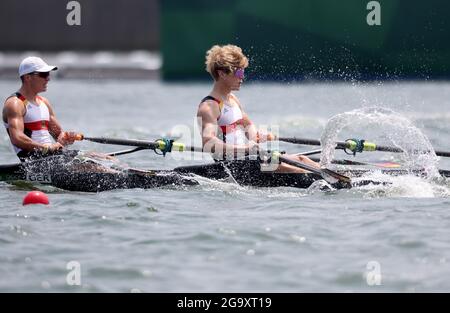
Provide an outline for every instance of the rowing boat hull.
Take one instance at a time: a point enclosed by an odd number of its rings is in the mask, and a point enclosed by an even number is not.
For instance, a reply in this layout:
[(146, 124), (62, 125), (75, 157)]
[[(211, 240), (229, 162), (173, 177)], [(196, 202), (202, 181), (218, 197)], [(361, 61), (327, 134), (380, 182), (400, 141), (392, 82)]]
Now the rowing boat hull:
[[(174, 171), (184, 174), (193, 174), (212, 179), (227, 179), (231, 175), (234, 181), (241, 185), (260, 187), (285, 187), (308, 188), (316, 181), (323, 178), (319, 175), (310, 173), (301, 174), (291, 173), (276, 173), (263, 171), (255, 167), (255, 163), (244, 161), (217, 162), (205, 165), (184, 166), (175, 168)], [(351, 177), (359, 177), (368, 172), (370, 170), (349, 170), (347, 171), (339, 171), (339, 173)], [(387, 169), (380, 172), (393, 176), (411, 174), (410, 171)], [(378, 183), (373, 181), (366, 180), (357, 182), (358, 185), (366, 185), (370, 183)], [(440, 173), (443, 177), (450, 177), (450, 171), (445, 170), (441, 170)], [(332, 186), (338, 188), (348, 188), (347, 184), (342, 184), (339, 182)], [(415, 175), (419, 175), (422, 173), (416, 172)]]
[(241, 185), (259, 187), (286, 187), (307, 188), (316, 181), (322, 179), (320, 175), (309, 173), (302, 174), (288, 173), (275, 173), (262, 171), (254, 166), (254, 163), (243, 161), (234, 161), (225, 163), (219, 162), (203, 165), (184, 166), (175, 168), (173, 171), (184, 174), (195, 174), (206, 178), (219, 180), (222, 179), (229, 179), (231, 175), (234, 181)]
[[(121, 173), (75, 172), (67, 170), (58, 170), (46, 164), (44, 171), (27, 171), (23, 164), (0, 165), (0, 181), (12, 182), (17, 181), (26, 181), (52, 185), (58, 188), (72, 191), (97, 192), (115, 189), (124, 189), (139, 188), (146, 189), (166, 186), (197, 185), (198, 183), (193, 175), (197, 175), (210, 179), (220, 180), (225, 179), (233, 181), (241, 185), (259, 187), (285, 187), (308, 188), (316, 181), (323, 179), (320, 175), (309, 173), (301, 174), (264, 172), (255, 167), (255, 162), (239, 161), (231, 162), (217, 162), (209, 164), (178, 167), (171, 171), (155, 170), (146, 171), (134, 170)], [(360, 176), (368, 170), (352, 170), (341, 173), (352, 177)], [(391, 175), (400, 175), (408, 173), (403, 170), (382, 170), (383, 173)], [(450, 177), (450, 171), (440, 170), (441, 176)], [(373, 183), (371, 181), (364, 181), (357, 184)], [(334, 187), (339, 188), (345, 187), (337, 183)]]
[(146, 189), (174, 185), (193, 185), (197, 184), (192, 174), (215, 180), (230, 180), (230, 173), (233, 178), (231, 180), (241, 185), (259, 187), (286, 187), (307, 188), (316, 181), (321, 179), (321, 175), (311, 174), (276, 174), (268, 172), (263, 172), (255, 168), (254, 164), (243, 161), (236, 161), (225, 164), (219, 162), (210, 164), (179, 167), (171, 171), (163, 171), (159, 170), (149, 171), (119, 173), (97, 173), (48, 170), (42, 171), (27, 171), (22, 164), (0, 165), (0, 180), (8, 182), (19, 181), (25, 181), (51, 185), (64, 190), (88, 192), (97, 192), (115, 189), (122, 189), (141, 188)]
[(21, 181), (51, 185), (58, 188), (71, 191), (90, 192), (98, 192), (116, 189), (125, 189), (140, 188), (145, 189), (169, 186), (197, 185), (198, 184), (195, 180), (184, 177), (180, 174), (169, 171), (147, 171), (116, 173), (80, 172), (47, 170), (37, 174), (27, 171), (22, 164), (13, 164), (11, 165), (4, 165), (0, 166), (0, 181), (10, 182)]

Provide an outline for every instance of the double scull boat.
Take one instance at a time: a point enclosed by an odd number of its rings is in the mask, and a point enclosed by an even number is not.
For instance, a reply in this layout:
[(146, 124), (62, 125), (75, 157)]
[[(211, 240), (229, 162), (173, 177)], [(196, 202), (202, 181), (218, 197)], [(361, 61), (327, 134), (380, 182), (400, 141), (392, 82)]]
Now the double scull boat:
[[(308, 188), (315, 182), (324, 179), (321, 175), (314, 173), (275, 173), (258, 170), (255, 166), (255, 161), (240, 160), (234, 161), (217, 162), (208, 164), (176, 167), (172, 170), (146, 170), (126, 169), (122, 171), (110, 172), (74, 171), (67, 167), (51, 161), (52, 157), (47, 157), (45, 163), (40, 160), (27, 163), (19, 163), (7, 165), (0, 165), (0, 180), (9, 183), (24, 181), (49, 185), (65, 190), (87, 192), (98, 192), (115, 189), (121, 189), (140, 188), (144, 189), (167, 186), (190, 186), (198, 184), (197, 176), (211, 179), (232, 181), (244, 186), (265, 187), (285, 187)], [(380, 172), (388, 175), (421, 174), (420, 172), (410, 172), (398, 169), (384, 169)], [(369, 170), (357, 169), (359, 170), (346, 170), (337, 172), (352, 177), (359, 177)], [(450, 177), (450, 171), (441, 169), (440, 174), (444, 177)], [(348, 187), (339, 181), (332, 185), (337, 188)], [(353, 185), (368, 184), (374, 181), (361, 181), (352, 183)]]

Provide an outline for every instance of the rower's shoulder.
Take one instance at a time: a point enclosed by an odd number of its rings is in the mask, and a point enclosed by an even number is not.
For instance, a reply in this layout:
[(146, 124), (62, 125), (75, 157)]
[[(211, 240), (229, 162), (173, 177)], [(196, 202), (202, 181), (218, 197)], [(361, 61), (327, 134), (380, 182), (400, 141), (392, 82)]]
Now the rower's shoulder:
[(9, 119), (16, 118), (20, 118), (20, 117), (25, 115), (26, 111), (23, 101), (16, 97), (8, 97), (5, 101), (2, 112), (2, 115), (3, 121), (7, 123)]
[(240, 106), (241, 106), (241, 104), (240, 100), (235, 94), (231, 93), (230, 92), (230, 97), (229, 95), (230, 99), (231, 99)]
[(219, 102), (218, 101), (211, 97), (206, 97), (200, 102), (199, 106), (199, 110), (205, 110), (218, 109)]
[(197, 116), (205, 117), (206, 116), (211, 116), (217, 118), (220, 114), (219, 108), (217, 102), (211, 99), (204, 99), (199, 105), (198, 107)]
[(242, 110), (243, 108), (240, 101), (238, 97), (232, 93), (230, 93), (230, 99), (232, 99), (235, 104), (237, 104), (238, 107)]
[(50, 106), (50, 104), (49, 100), (45, 97), (38, 95), (40, 96), (37, 96), (39, 100), (40, 100), (46, 104), (46, 105)]
[(24, 108), (24, 102), (20, 99), (18, 97), (12, 96), (10, 96), (5, 100), (4, 105), (4, 109), (17, 109)]
[(231, 99), (232, 99), (238, 103), (241, 101), (239, 99), (235, 94), (231, 93), (229, 95)]

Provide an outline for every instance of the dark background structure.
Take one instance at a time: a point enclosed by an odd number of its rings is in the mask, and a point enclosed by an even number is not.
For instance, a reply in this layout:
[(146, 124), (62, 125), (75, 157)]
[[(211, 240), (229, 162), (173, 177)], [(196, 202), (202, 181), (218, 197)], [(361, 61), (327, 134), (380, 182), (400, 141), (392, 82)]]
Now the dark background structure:
[(122, 52), (141, 50), (159, 53), (163, 61), (161, 69), (162, 77), (167, 80), (209, 79), (203, 66), (205, 53), (213, 44), (238, 44), (250, 58), (251, 64), (247, 74), (252, 79), (282, 80), (321, 79), (349, 80), (353, 79), (448, 78), (450, 73), (450, 2), (443, 0), (413, 1), (403, 0), (377, 0), (381, 7), (381, 25), (369, 26), (366, 20), (369, 11), (366, 7), (371, 0), (281, 0), (277, 1), (251, 0), (81, 0), (81, 26), (67, 26), (66, 18), (68, 13), (66, 0), (1, 0), (0, 5), (0, 52), (7, 53), (29, 51), (50, 52), (67, 51), (90, 52), (103, 51)]

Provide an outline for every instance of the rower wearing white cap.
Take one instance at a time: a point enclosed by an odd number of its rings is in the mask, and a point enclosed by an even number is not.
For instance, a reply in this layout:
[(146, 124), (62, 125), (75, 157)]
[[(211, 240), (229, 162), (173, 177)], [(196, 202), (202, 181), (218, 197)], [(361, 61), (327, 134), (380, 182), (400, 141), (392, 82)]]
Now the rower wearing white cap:
[(73, 143), (76, 138), (76, 133), (63, 131), (56, 117), (53, 109), (49, 101), (38, 94), (47, 90), (47, 85), (50, 79), (50, 72), (57, 70), (57, 67), (49, 65), (40, 58), (33, 56), (25, 58), (20, 64), (19, 69), (19, 76), (22, 82), (21, 88), (6, 99), (3, 110), (3, 121), (15, 151), (20, 160), (23, 161), (32, 156), (40, 157), (54, 153), (60, 150), (65, 146)]

